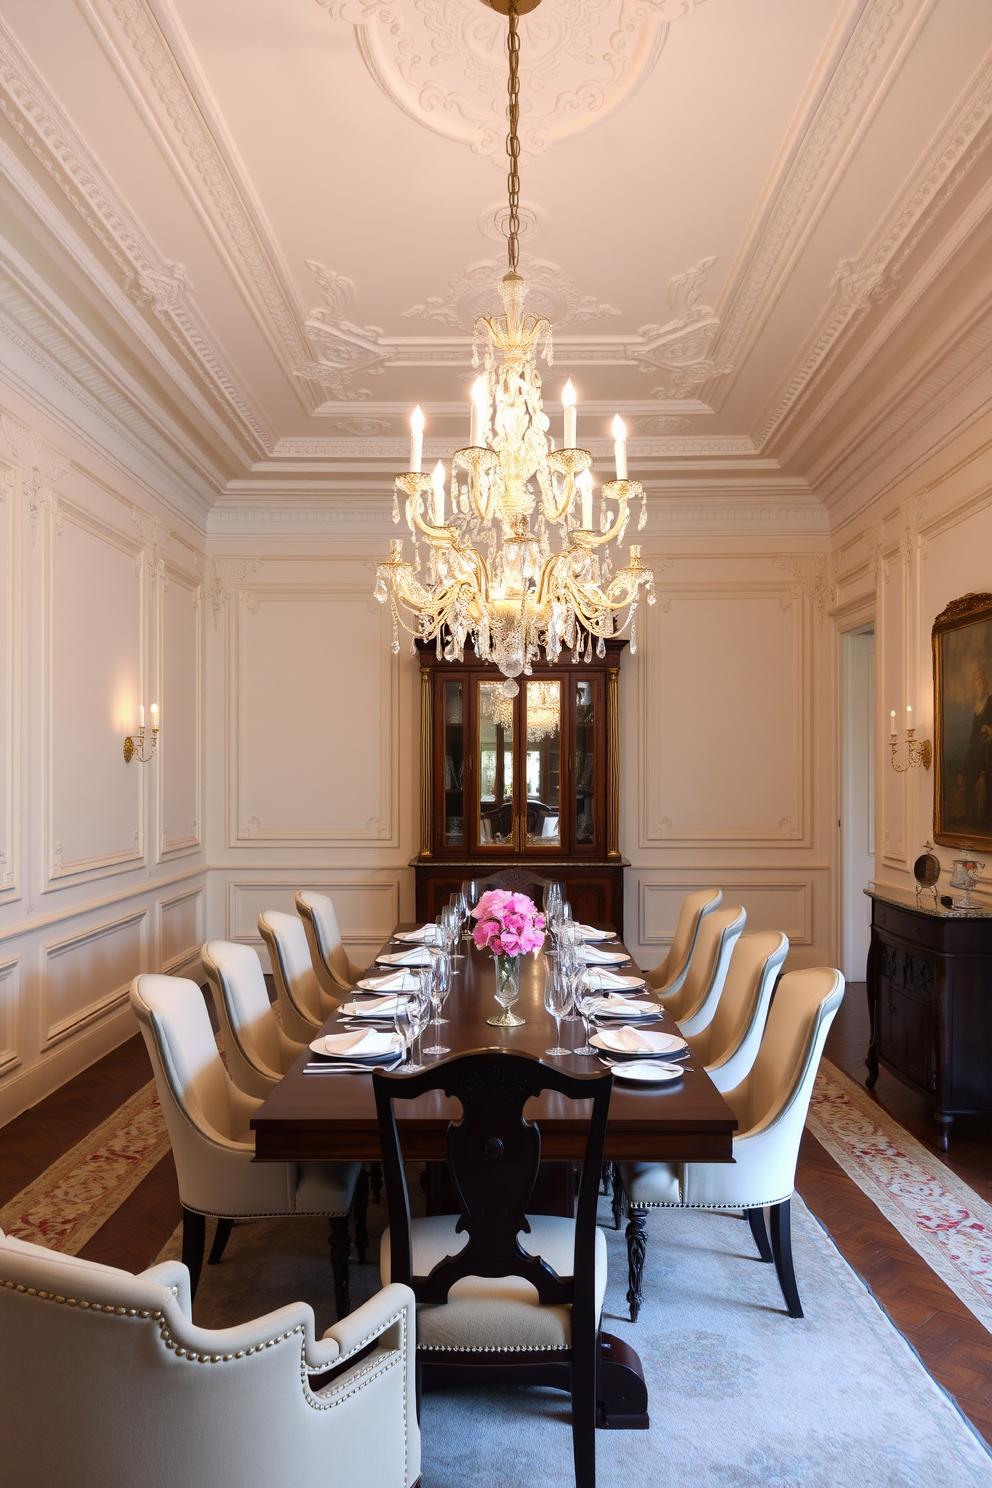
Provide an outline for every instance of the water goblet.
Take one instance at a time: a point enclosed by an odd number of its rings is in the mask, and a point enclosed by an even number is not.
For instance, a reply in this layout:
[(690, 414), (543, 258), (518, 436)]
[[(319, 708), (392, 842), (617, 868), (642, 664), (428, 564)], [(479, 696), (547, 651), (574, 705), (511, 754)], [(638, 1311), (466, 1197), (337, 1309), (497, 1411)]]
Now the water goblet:
[(395, 1005), (393, 1019), (394, 1030), (400, 1042), (401, 1062), (405, 1063), (409, 1051), (409, 1047), (412, 1023), (409, 999), (397, 997)]
[(415, 985), (407, 1001), (407, 1015), (409, 1023), (410, 1057), (404, 1066), (405, 1073), (414, 1073), (422, 1071), (425, 1067), (420, 1061), (417, 1048), (425, 1026), (429, 999), (429, 975), (415, 975)]
[(447, 1020), (441, 1018), (441, 1008), (449, 986), (451, 965), (450, 958), (446, 952), (440, 952), (435, 959), (432, 953), (432, 972), (430, 998), (433, 1015), (432, 1020), (435, 1043), (423, 1049), (423, 1054), (435, 1057), (440, 1057), (450, 1052), (450, 1048), (440, 1042), (440, 1025)]
[(590, 1042), (590, 1028), (601, 995), (594, 985), (587, 971), (581, 971), (573, 978), (573, 992), (574, 1002), (583, 1024), (585, 1040), (584, 1044), (571, 1051), (578, 1055), (595, 1058), (599, 1052)]
[(569, 1055), (571, 1051), (561, 1045), (561, 1021), (568, 1008), (571, 997), (570, 979), (564, 974), (560, 959), (554, 960), (549, 957), (548, 972), (545, 982), (544, 997), (546, 1010), (555, 1018), (556, 1036), (555, 1047), (545, 1050), (545, 1056), (560, 1058)]

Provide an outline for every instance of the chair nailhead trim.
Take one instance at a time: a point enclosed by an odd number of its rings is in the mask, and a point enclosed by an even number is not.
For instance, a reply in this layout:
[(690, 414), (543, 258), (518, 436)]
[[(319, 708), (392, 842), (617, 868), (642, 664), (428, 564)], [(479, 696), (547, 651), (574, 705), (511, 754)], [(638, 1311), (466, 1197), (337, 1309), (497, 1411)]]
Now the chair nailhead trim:
[(552, 1345), (545, 1345), (488, 1347), (481, 1346), (431, 1345), (418, 1345), (418, 1353), (428, 1352), (457, 1353), (467, 1352), (476, 1353), (508, 1353), (569, 1351), (569, 1345), (564, 1344)]

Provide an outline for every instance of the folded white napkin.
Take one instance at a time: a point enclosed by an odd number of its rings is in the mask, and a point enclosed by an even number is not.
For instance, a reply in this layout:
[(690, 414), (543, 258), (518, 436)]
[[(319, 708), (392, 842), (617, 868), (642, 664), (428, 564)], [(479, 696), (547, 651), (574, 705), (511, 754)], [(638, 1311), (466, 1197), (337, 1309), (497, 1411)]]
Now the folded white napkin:
[(614, 964), (623, 962), (629, 959), (626, 951), (622, 950), (613, 951), (604, 949), (588, 944), (583, 944), (577, 948), (580, 956), (589, 964)]
[(325, 1035), (314, 1040), (309, 1047), (315, 1053), (340, 1057), (372, 1057), (389, 1055), (398, 1051), (400, 1042), (395, 1034), (384, 1031), (371, 1030)]
[(625, 990), (645, 987), (644, 980), (639, 977), (627, 975), (604, 968), (592, 970), (588, 974), (589, 985), (594, 989), (601, 990)]
[(414, 948), (410, 950), (382, 955), (376, 959), (381, 964), (400, 966), (426, 966), (430, 964), (430, 956), (426, 948)]
[(586, 924), (577, 923), (575, 927), (576, 932), (584, 941), (595, 941), (604, 940), (610, 938), (611, 932), (607, 930), (603, 930)]
[(623, 1053), (658, 1055), (662, 1053), (670, 1053), (686, 1047), (685, 1040), (670, 1034), (648, 1030), (640, 1030), (629, 1025), (625, 1025), (617, 1029), (601, 1029), (594, 1037), (601, 1047)]
[(417, 990), (418, 982), (412, 973), (404, 971), (396, 971), (361, 979), (357, 985), (359, 989), (380, 992), (411, 992)]
[(433, 923), (429, 923), (411, 931), (397, 932), (395, 938), (406, 942), (427, 944), (440, 943), (441, 935), (441, 927)]
[(359, 1003), (348, 1002), (343, 1005), (340, 1011), (345, 1015), (358, 1018), (373, 1016), (380, 1018), (393, 1016), (398, 1006), (405, 1006), (409, 999), (405, 996), (400, 996), (394, 994), (375, 998), (371, 998)]
[(657, 1004), (644, 999), (638, 1000), (621, 996), (614, 995), (599, 997), (594, 1006), (594, 1013), (614, 1017), (657, 1015), (660, 1011)]

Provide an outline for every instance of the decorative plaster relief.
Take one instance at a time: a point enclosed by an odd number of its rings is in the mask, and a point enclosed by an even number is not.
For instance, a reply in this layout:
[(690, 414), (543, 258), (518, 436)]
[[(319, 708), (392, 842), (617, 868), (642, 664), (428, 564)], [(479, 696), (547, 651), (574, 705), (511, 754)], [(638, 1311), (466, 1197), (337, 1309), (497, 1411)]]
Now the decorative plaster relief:
[[(521, 258), (520, 271), (528, 285), (526, 307), (527, 313), (548, 318), (556, 332), (575, 322), (621, 315), (619, 310), (591, 295), (581, 295), (575, 282), (555, 263), (531, 258), (525, 254)], [(478, 317), (484, 314), (502, 314), (502, 305), (497, 286), (505, 270), (505, 264), (491, 260), (475, 264), (449, 283), (446, 297), (433, 296), (403, 312), (405, 318), (417, 317), (455, 327), (471, 332)]]
[(827, 570), (826, 556), (821, 554), (782, 555), (777, 561), (778, 567), (792, 574), (807, 593), (811, 601), (817, 608), (822, 626), (828, 595)]
[(0, 427), (16, 460), (21, 468), (21, 483), (28, 500), (31, 525), (32, 545), (36, 543), (38, 518), (42, 510), (49, 511), (55, 522), (57, 533), (62, 531), (57, 493), (51, 488), (71, 466), (71, 460), (49, 443), (41, 433), (28, 428), (6, 414), (0, 414)]
[(729, 363), (715, 361), (708, 356), (710, 345), (720, 329), (720, 323), (711, 306), (699, 303), (706, 276), (717, 259), (711, 255), (670, 280), (666, 298), (676, 316), (663, 325), (644, 325), (640, 329), (641, 344), (628, 346), (628, 355), (644, 373), (655, 373), (661, 368), (671, 373), (669, 385), (653, 389), (653, 396), (660, 398), (684, 398), (712, 377), (725, 375), (734, 369)]
[(132, 515), (142, 541), (143, 549), (148, 565), (148, 571), (153, 580), (165, 577), (164, 553), (172, 538), (172, 534), (166, 524), (137, 507), (132, 506)]
[(382, 433), (391, 427), (390, 421), (372, 418), (363, 419), (357, 418), (336, 421), (336, 428), (347, 434), (358, 436), (368, 436)]
[[(509, 205), (503, 200), (482, 211), (478, 220), (478, 227), (481, 234), (488, 239), (505, 244), (508, 236)], [(532, 204), (520, 205), (518, 213), (518, 239), (535, 242), (547, 230), (547, 220), (543, 211)]]
[(676, 433), (683, 429), (690, 427), (691, 421), (688, 417), (666, 416), (660, 415), (637, 421), (637, 434), (647, 435), (654, 434), (658, 435)]
[(922, 560), (927, 557), (928, 549), (927, 540), (920, 531), (923, 515), (929, 496), (929, 490), (925, 489), (916, 493), (899, 504), (904, 523), (904, 532), (901, 544), (901, 552), (906, 563), (910, 565), (914, 553), (918, 553)]
[(244, 582), (249, 576), (255, 573), (260, 565), (260, 560), (231, 557), (215, 557), (211, 559), (212, 576), (207, 592), (213, 609), (215, 629), (217, 628), (219, 616), (222, 608), (228, 604), (237, 585)]
[(880, 518), (865, 529), (864, 539), (869, 552), (869, 575), (873, 584), (877, 582), (877, 578), (882, 561), (881, 550), (884, 542), (885, 528), (885, 520)]
[[(443, 137), (460, 141), (504, 169), (506, 86), (506, 23), (502, 16), (480, 7), (476, 0), (316, 0), (333, 18), (353, 25), (362, 59), (378, 86), (409, 116)], [(522, 92), (529, 104), (519, 123), (524, 155), (543, 155), (554, 141), (582, 132), (614, 111), (647, 79), (662, 53), (671, 22), (694, 12), (699, 0), (607, 0), (545, 0), (539, 11), (520, 18)]]

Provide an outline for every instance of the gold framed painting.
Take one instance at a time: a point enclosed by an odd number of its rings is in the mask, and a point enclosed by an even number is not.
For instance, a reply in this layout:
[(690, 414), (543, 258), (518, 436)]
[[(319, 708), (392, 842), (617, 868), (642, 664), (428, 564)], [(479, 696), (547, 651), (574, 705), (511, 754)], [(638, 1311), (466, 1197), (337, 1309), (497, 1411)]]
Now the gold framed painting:
[(932, 634), (935, 699), (934, 720), (934, 841), (942, 845), (992, 850), (992, 593), (971, 593), (951, 602), (933, 623)]

